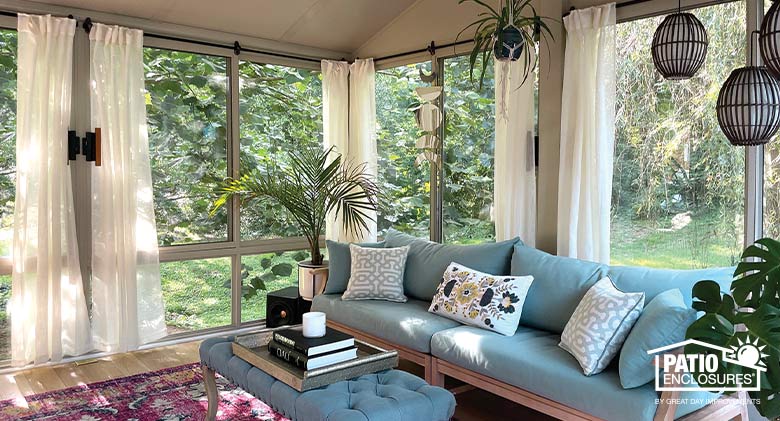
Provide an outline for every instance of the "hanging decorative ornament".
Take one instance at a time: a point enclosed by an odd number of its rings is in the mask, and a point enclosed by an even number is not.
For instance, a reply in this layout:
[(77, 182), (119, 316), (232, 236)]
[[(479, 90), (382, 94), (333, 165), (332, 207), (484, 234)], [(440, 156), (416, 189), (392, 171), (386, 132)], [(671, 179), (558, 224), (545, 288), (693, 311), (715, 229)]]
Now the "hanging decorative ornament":
[(656, 68), (666, 80), (681, 80), (688, 79), (694, 76), (705, 62), (708, 46), (708, 36), (706, 30), (700, 20), (693, 14), (681, 11), (681, 2), (678, 0), (678, 12), (668, 15), (656, 29), (651, 46), (652, 59)]
[(504, 8), (507, 8), (508, 20), (506, 25), (502, 28), (496, 31), (494, 38), (493, 50), (495, 59), (499, 61), (516, 61), (521, 57), (525, 43), (525, 39), (521, 31), (515, 24), (514, 16), (515, 0), (509, 0), (505, 6), (502, 0), (501, 9), (501, 13), (504, 14)]
[(775, 0), (763, 19), (760, 31), (759, 41), (761, 56), (765, 65), (776, 77), (780, 77), (780, 1)]
[(437, 135), (437, 131), (441, 124), (443, 117), (440, 109), (435, 103), (442, 93), (442, 89), (439, 85), (429, 87), (421, 87), (414, 90), (422, 103), (420, 106), (415, 109), (415, 117), (418, 127), (422, 133), (421, 137), (416, 141), (416, 147), (420, 152), (415, 161), (415, 165), (420, 165), (426, 161), (435, 166), (439, 163), (439, 152), (440, 143)]
[[(716, 111), (719, 124), (723, 132), (732, 144), (738, 146), (753, 146), (767, 143), (780, 127), (780, 84), (766, 66), (751, 66), (736, 69), (730, 74), (719, 93), (716, 106)], [(760, 33), (755, 30), (751, 35), (750, 63), (753, 64), (753, 35)]]

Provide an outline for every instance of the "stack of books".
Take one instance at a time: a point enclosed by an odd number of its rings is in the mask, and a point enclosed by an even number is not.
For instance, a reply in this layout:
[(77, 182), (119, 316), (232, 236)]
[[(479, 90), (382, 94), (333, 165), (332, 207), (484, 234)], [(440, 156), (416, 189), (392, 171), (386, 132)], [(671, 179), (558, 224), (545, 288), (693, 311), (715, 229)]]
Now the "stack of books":
[(304, 370), (311, 370), (330, 365), (339, 363), (357, 358), (357, 348), (353, 337), (330, 328), (326, 328), (326, 334), (319, 338), (304, 338), (301, 328), (289, 328), (273, 332), (272, 340), (268, 343), (268, 350), (272, 355)]

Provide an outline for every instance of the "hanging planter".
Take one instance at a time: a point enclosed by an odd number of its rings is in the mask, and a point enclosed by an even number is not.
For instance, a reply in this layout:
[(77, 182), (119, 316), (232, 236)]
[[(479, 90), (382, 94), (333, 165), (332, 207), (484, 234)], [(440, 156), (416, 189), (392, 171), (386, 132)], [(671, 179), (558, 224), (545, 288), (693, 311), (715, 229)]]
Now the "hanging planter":
[(509, 26), (495, 33), (494, 39), (493, 50), (495, 59), (501, 61), (515, 61), (520, 59), (523, 49), (525, 43), (525, 39), (520, 30), (513, 26)]
[(464, 28), (457, 36), (456, 40), (469, 29), (475, 28), (473, 46), (470, 56), (470, 81), (475, 82), (475, 70), (478, 74), (480, 90), (482, 87), (489, 63), (489, 54), (493, 54), (495, 59), (501, 61), (517, 61), (522, 59), (524, 80), (535, 70), (538, 62), (537, 54), (521, 54), (525, 51), (533, 51), (539, 36), (553, 42), (554, 38), (548, 26), (537, 13), (530, 0), (510, 0), (502, 1), (498, 10), (481, 0), (459, 0), (459, 4), (470, 2), (476, 4), (484, 10), (478, 14), (479, 19)]
[[(720, 90), (716, 106), (716, 111), (719, 125), (727, 138), (734, 146), (750, 146), (766, 144), (780, 128), (780, 84), (773, 74), (764, 66), (749, 66), (736, 69), (732, 72)], [(750, 61), (753, 62), (753, 50), (752, 47)]]
[(680, 3), (678, 0), (678, 12), (667, 16), (655, 31), (651, 47), (652, 58), (656, 68), (666, 80), (681, 80), (688, 79), (694, 76), (705, 62), (708, 48), (708, 36), (706, 30), (700, 20), (693, 14), (681, 11)]
[(760, 50), (763, 61), (766, 66), (776, 77), (780, 77), (780, 2), (774, 0), (772, 5), (764, 17), (761, 25), (759, 39)]

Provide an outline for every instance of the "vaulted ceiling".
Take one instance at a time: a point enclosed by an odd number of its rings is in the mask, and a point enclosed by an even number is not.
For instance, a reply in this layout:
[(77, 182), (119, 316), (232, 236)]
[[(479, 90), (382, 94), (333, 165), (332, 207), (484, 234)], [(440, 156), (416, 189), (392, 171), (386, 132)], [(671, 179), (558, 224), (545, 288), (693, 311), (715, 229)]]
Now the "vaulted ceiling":
[[(220, 31), (348, 53), (353, 52), (418, 0), (34, 0), (36, 2), (124, 15), (152, 20)], [(453, 7), (458, 3), (453, 0)]]

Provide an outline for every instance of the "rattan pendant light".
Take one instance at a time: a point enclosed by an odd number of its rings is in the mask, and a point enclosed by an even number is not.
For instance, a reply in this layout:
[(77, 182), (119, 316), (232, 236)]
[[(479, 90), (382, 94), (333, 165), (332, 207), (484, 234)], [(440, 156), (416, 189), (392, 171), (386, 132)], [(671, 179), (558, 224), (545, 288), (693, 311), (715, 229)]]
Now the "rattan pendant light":
[[(774, 75), (764, 66), (751, 66), (736, 69), (731, 73), (719, 92), (716, 108), (719, 125), (730, 142), (737, 146), (753, 146), (767, 143), (780, 127), (780, 85)], [(760, 32), (755, 30), (751, 35), (750, 63), (753, 63), (753, 37)]]
[(772, 5), (764, 17), (762, 23), (760, 31), (759, 42), (761, 54), (763, 61), (766, 66), (775, 76), (780, 77), (780, 1), (774, 0)]
[(686, 12), (681, 12), (681, 4), (678, 0), (678, 12), (668, 15), (656, 29), (652, 42), (651, 49), (654, 65), (664, 78), (670, 80), (681, 80), (688, 79), (694, 76), (705, 62), (708, 46), (708, 38), (706, 30), (700, 20), (693, 14)]

